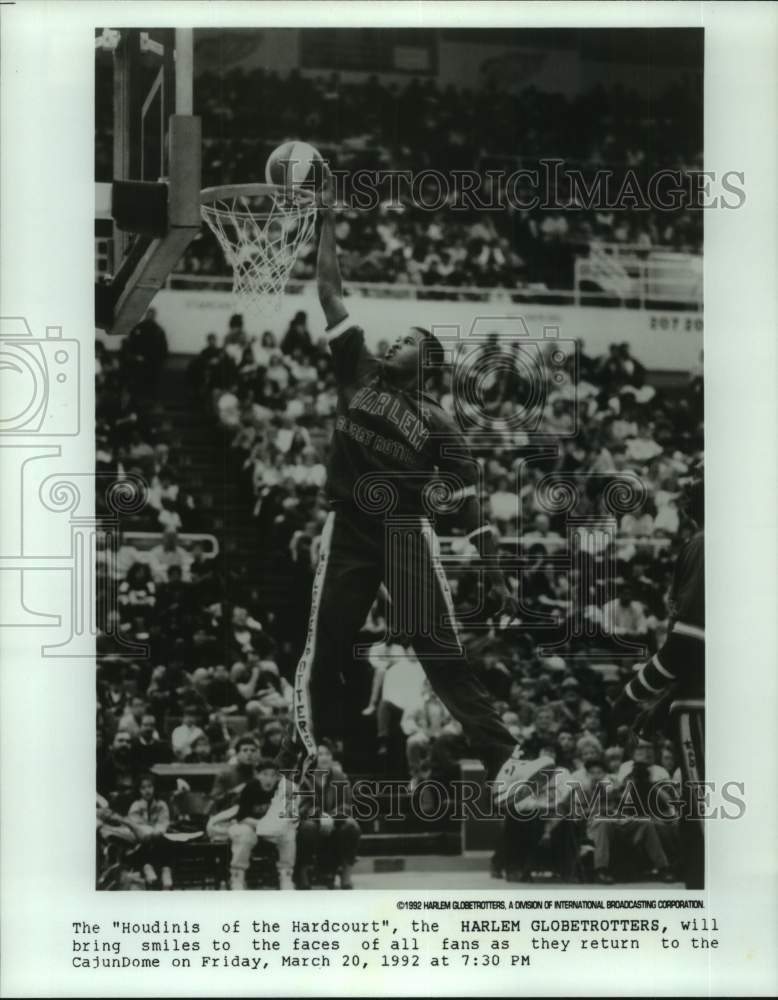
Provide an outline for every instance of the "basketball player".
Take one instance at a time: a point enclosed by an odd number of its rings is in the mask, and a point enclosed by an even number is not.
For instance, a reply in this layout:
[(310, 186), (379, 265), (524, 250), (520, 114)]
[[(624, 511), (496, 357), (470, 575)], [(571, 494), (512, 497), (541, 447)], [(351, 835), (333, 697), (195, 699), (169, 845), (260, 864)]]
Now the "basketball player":
[[(696, 531), (678, 555), (670, 595), (670, 624), (667, 638), (661, 649), (637, 671), (614, 706), (615, 721), (630, 723), (636, 733), (648, 736), (657, 727), (668, 728), (665, 716), (671, 702), (683, 699), (703, 706), (705, 690), (705, 592), (704, 569), (704, 480), (701, 466), (694, 471), (685, 487), (680, 505), (684, 516), (690, 520)], [(693, 724), (675, 734), (685, 793), (683, 797), (683, 812), (680, 825), (681, 858), (687, 889), (704, 888), (704, 858), (703, 821), (699, 812), (700, 805), (694, 784), (704, 788), (704, 712), (701, 708), (694, 712)]]
[(464, 530), (488, 564), (488, 601), (492, 612), (515, 617), (518, 608), (497, 565), (498, 555), (490, 526), (483, 522), (476, 485), (478, 468), (456, 423), (422, 388), (426, 361), (440, 359), (443, 347), (431, 333), (415, 326), (400, 333), (381, 359), (366, 347), (364, 333), (344, 304), (334, 230), (334, 185), (327, 167), (318, 216), (317, 286), (338, 385), (339, 401), (329, 463), (327, 487), (331, 508), (322, 535), (321, 553), (314, 581), (308, 637), (295, 677), (294, 721), (306, 755), (315, 756), (317, 741), (338, 736), (336, 718), (342, 683), (341, 666), (351, 659), (354, 642), (382, 582), (390, 594), (395, 616), (405, 614), (400, 631), (407, 634), (436, 695), (461, 725), (474, 751), (480, 755), (499, 801), (553, 762), (549, 757), (527, 762), (497, 713), (486, 690), (467, 661), (458, 635), (450, 589), (437, 553), (430, 487), (444, 486)]

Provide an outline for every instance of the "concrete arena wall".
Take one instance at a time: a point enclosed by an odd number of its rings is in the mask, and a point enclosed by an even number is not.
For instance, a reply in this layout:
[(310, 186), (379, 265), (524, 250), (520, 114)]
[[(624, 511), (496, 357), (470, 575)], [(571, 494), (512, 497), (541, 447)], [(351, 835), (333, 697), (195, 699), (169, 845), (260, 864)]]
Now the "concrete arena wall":
[[(353, 296), (347, 299), (351, 315), (363, 326), (370, 343), (395, 336), (401, 330), (413, 325), (444, 328), (443, 335), (464, 337), (471, 333), (484, 334), (494, 331), (512, 340), (524, 321), (531, 337), (544, 337), (544, 328), (558, 328), (558, 337), (583, 340), (585, 352), (594, 356), (605, 352), (613, 341), (629, 343), (635, 356), (649, 369), (664, 371), (687, 371), (698, 365), (703, 344), (702, 314), (588, 307), (451, 301), (420, 301), (413, 299)], [(159, 321), (166, 331), (172, 353), (194, 354), (202, 348), (209, 331), (222, 336), (236, 307), (229, 292), (209, 291), (162, 290), (153, 301)], [(267, 328), (281, 336), (295, 311), (306, 311), (312, 335), (323, 332), (324, 325), (314, 286), (306, 286), (302, 292), (286, 295), (279, 313), (255, 319), (245, 313), (245, 324), (250, 333), (259, 335)], [(107, 338), (108, 346), (115, 346), (115, 338)]]

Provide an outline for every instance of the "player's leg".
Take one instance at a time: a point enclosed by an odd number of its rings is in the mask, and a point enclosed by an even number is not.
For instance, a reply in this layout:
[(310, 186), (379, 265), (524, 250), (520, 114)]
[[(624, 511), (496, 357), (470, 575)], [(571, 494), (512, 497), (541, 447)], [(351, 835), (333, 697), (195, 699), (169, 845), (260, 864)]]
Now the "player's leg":
[(452, 597), (438, 553), (436, 537), (428, 520), (419, 517), (416, 531), (402, 527), (402, 543), (389, 546), (385, 582), (393, 601), (393, 609), (403, 617), (393, 625), (408, 635), (435, 693), (451, 714), (460, 723), (474, 750), (484, 762), (490, 778), (495, 778), (502, 765), (517, 747), (516, 741), (504, 725), (487, 690), (468, 661), (458, 635)]
[[(353, 655), (353, 644), (372, 604), (382, 576), (380, 545), (361, 524), (347, 514), (334, 512), (329, 515), (322, 537), (321, 551), (313, 585), (309, 623), (305, 646), (295, 673), (293, 719), (297, 734), (306, 754), (315, 755), (318, 741), (326, 737), (337, 739), (341, 734), (340, 716), (342, 705), (343, 668)], [(278, 762), (283, 767), (290, 766), (288, 760)]]

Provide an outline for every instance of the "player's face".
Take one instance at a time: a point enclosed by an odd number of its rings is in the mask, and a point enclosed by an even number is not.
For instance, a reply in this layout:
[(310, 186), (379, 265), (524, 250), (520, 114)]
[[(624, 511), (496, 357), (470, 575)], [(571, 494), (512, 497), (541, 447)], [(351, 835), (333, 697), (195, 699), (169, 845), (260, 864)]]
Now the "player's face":
[(424, 338), (422, 334), (415, 330), (409, 329), (399, 336), (390, 345), (384, 355), (384, 365), (390, 372), (400, 375), (415, 375), (418, 371), (420, 345)]

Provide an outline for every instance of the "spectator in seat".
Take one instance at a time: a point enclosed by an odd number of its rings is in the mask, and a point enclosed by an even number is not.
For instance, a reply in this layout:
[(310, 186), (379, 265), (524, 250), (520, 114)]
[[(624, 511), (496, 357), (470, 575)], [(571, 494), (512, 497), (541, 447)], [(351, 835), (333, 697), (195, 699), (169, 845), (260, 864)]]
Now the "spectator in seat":
[(561, 536), (550, 528), (550, 520), (547, 514), (537, 513), (533, 520), (533, 529), (522, 536), (522, 543), (526, 552), (531, 546), (540, 545), (544, 546), (546, 552), (550, 554), (558, 550), (563, 540)]
[(122, 622), (128, 622), (140, 616), (146, 625), (151, 622), (154, 608), (156, 603), (156, 590), (155, 585), (151, 578), (153, 573), (148, 565), (138, 562), (131, 567), (125, 580), (120, 583), (117, 598)]
[(206, 688), (205, 695), (208, 704), (215, 709), (226, 715), (235, 714), (239, 712), (243, 702), (240, 692), (231, 679), (229, 672), (224, 664), (217, 664), (213, 670), (213, 675)]
[(576, 731), (580, 728), (583, 716), (592, 708), (591, 704), (582, 698), (580, 692), (580, 685), (575, 677), (566, 677), (562, 682), (560, 688), (561, 699), (553, 705), (562, 724), (566, 725)]
[(254, 652), (258, 652), (259, 638), (262, 631), (262, 625), (250, 616), (246, 608), (236, 605), (232, 610), (231, 619), (228, 629), (227, 639), (235, 654), (235, 660)]
[(172, 752), (177, 760), (184, 761), (190, 752), (195, 740), (205, 734), (199, 724), (200, 713), (196, 705), (191, 703), (185, 703), (182, 708), (182, 721), (173, 731), (171, 735)]
[[(123, 714), (128, 698), (124, 685), (124, 672), (117, 666), (112, 663), (107, 671), (107, 679), (100, 691), (101, 702), (103, 709), (117, 719)], [(110, 666), (107, 657), (105, 663), (106, 669)]]
[(307, 325), (307, 314), (303, 311), (297, 311), (281, 341), (281, 349), (284, 354), (290, 356), (300, 349), (306, 357), (313, 353), (313, 343)]
[(213, 757), (210, 741), (207, 735), (204, 733), (192, 742), (190, 750), (184, 760), (185, 764), (191, 764), (212, 763)]
[(430, 755), (433, 743), (452, 723), (452, 717), (438, 697), (432, 691), (427, 680), (425, 683), (423, 704), (414, 712), (406, 714), (401, 725), (407, 737), (406, 744), (407, 763), (410, 775), (410, 790), (413, 791), (421, 781), (430, 776)]
[(618, 597), (603, 606), (603, 629), (606, 633), (633, 641), (638, 641), (647, 635), (648, 629), (645, 613), (645, 609), (642, 602), (634, 600), (632, 587), (625, 582), (620, 588)]
[(209, 716), (208, 723), (205, 729), (205, 734), (210, 743), (212, 752), (212, 759), (216, 761), (224, 761), (231, 744), (231, 735), (229, 730), (226, 725), (224, 717), (220, 712), (212, 712)]
[(556, 749), (556, 759), (558, 764), (571, 772), (575, 770), (576, 760), (576, 741), (572, 732), (564, 729), (559, 731), (557, 738)]
[(231, 315), (228, 326), (228, 330), (225, 334), (223, 342), (223, 347), (228, 356), (232, 358), (236, 365), (240, 364), (244, 350), (248, 343), (248, 337), (244, 327), (243, 316), (238, 313)]
[(238, 386), (233, 384), (219, 393), (216, 402), (216, 409), (219, 421), (223, 429), (228, 432), (234, 432), (240, 428), (241, 422), (240, 400), (238, 394)]
[(266, 659), (259, 661), (259, 672), (254, 692), (251, 698), (246, 704), (246, 713), (251, 728), (255, 728), (261, 725), (263, 720), (267, 720), (283, 711), (287, 706), (291, 706), (291, 687), (287, 681), (281, 677), (277, 664), (271, 660)]
[(154, 765), (161, 763), (170, 763), (172, 756), (171, 748), (159, 738), (156, 727), (156, 721), (154, 715), (149, 712), (144, 712), (141, 717), (139, 731), (132, 750), (133, 767), (137, 773), (150, 772)]
[(179, 691), (182, 702), (188, 704), (197, 714), (199, 718), (204, 718), (212, 709), (207, 697), (211, 678), (211, 670), (200, 665), (189, 675), (185, 675), (185, 684)]
[[(611, 866), (614, 847), (627, 844), (633, 857), (647, 860), (663, 882), (673, 882), (674, 878), (660, 835), (659, 822), (649, 811), (650, 789), (654, 782), (649, 772), (649, 768), (639, 749), (635, 749), (636, 760), (627, 762), (633, 767), (629, 770), (627, 779), (615, 782), (620, 798), (620, 807), (625, 802), (625, 795), (629, 793), (629, 816), (625, 816), (626, 807), (619, 809), (615, 815), (599, 816), (590, 820), (588, 826), (588, 834), (594, 845), (595, 880), (608, 885), (614, 882)], [(592, 758), (587, 764), (599, 781), (612, 781), (611, 777), (606, 778), (604, 765), (600, 758)]]
[(126, 731), (134, 738), (138, 736), (140, 732), (142, 719), (146, 712), (148, 707), (144, 699), (138, 696), (134, 696), (130, 700), (119, 720), (117, 728)]
[(269, 365), (271, 356), (277, 352), (278, 346), (274, 332), (265, 329), (259, 341), (256, 340), (252, 341), (252, 353), (254, 361), (258, 368), (266, 369)]
[(192, 362), (189, 370), (193, 383), (197, 388), (208, 387), (212, 384), (215, 374), (221, 362), (222, 352), (218, 344), (218, 339), (216, 333), (210, 332), (206, 338), (206, 345)]
[[(423, 669), (411, 647), (405, 648), (402, 644), (380, 641), (370, 646), (369, 661), (374, 670), (370, 701), (362, 714), (376, 714), (378, 751), (385, 769), (394, 770), (395, 756), (402, 758), (402, 744), (404, 737), (402, 726), (406, 713), (415, 713), (422, 702), (425, 682)], [(400, 744), (395, 754), (395, 745), (399, 740)]]
[(546, 747), (553, 747), (556, 743), (558, 729), (553, 708), (547, 705), (542, 705), (536, 709), (532, 731), (524, 744), (526, 755), (532, 757), (538, 756), (542, 749)]
[(293, 874), (296, 858), (296, 842), (298, 821), (294, 813), (292, 798), (294, 787), (285, 777), (281, 776), (272, 760), (262, 758), (257, 765), (256, 776), (247, 782), (240, 795), (234, 822), (229, 826), (228, 833), (231, 844), (230, 887), (233, 891), (246, 889), (246, 873), (250, 864), (251, 854), (259, 839), (264, 839), (275, 845), (278, 853), (277, 865), (280, 889), (294, 889)]
[(259, 759), (259, 750), (256, 740), (250, 736), (243, 736), (238, 739), (235, 745), (235, 761), (216, 775), (210, 795), (211, 805), (211, 818), (208, 823), (208, 835), (211, 841), (227, 840), (227, 825), (223, 824), (224, 817), (219, 815), (237, 804), (240, 793), (247, 782), (255, 777), (257, 763)]
[(302, 789), (300, 797), (300, 826), (298, 836), (298, 864), (297, 889), (310, 889), (314, 865), (318, 867), (328, 887), (334, 887), (335, 873), (339, 874), (340, 889), (353, 890), (352, 871), (356, 859), (361, 831), (351, 812), (351, 790), (348, 778), (333, 757), (332, 748), (327, 740), (318, 747), (316, 766), (309, 772), (307, 786)]
[(154, 887), (158, 878), (156, 869), (160, 868), (162, 889), (173, 889), (172, 873), (170, 865), (171, 847), (165, 836), (170, 824), (170, 815), (168, 806), (164, 799), (157, 796), (153, 774), (145, 774), (140, 777), (138, 788), (139, 797), (132, 804), (126, 817), (123, 821), (132, 832), (141, 847), (141, 857), (142, 871), (148, 889)]
[(507, 882), (531, 882), (536, 865), (550, 866), (555, 875), (567, 882), (578, 882), (578, 851), (575, 825), (566, 814), (566, 805), (572, 790), (571, 776), (568, 770), (554, 764), (553, 747), (545, 748), (548, 753), (548, 766), (531, 781), (517, 790), (516, 797), (508, 803), (503, 832), (503, 857)]
[(166, 583), (168, 579), (168, 567), (175, 565), (180, 567), (182, 581), (190, 582), (190, 570), (192, 559), (188, 552), (179, 544), (177, 531), (171, 527), (164, 530), (161, 543), (150, 550), (149, 563), (154, 581), (158, 583)]
[(168, 356), (168, 346), (165, 331), (156, 321), (156, 310), (149, 308), (141, 321), (132, 329), (123, 342), (121, 347), (122, 369), (129, 377), (132, 388), (139, 396), (156, 397), (159, 374)]
[(274, 759), (279, 752), (282, 744), (285, 731), (284, 725), (280, 720), (271, 719), (263, 724), (260, 748), (261, 754), (264, 758)]
[(108, 799), (124, 778), (132, 783), (134, 771), (133, 767), (132, 740), (128, 732), (119, 729), (115, 735), (109, 750), (97, 763), (97, 791)]
[(520, 505), (519, 498), (515, 491), (510, 488), (510, 482), (507, 476), (503, 476), (498, 480), (496, 490), (489, 496), (489, 503), (492, 517), (501, 535), (512, 533), (516, 528), (520, 512)]

